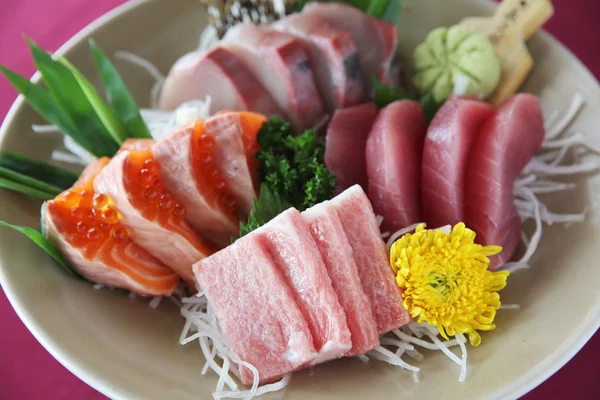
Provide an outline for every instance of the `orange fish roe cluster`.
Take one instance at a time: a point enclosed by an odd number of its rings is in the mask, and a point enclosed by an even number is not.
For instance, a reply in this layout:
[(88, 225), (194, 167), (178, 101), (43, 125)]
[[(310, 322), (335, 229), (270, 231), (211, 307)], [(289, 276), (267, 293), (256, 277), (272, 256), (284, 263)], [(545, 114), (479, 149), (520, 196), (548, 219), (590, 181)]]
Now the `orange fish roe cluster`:
[(91, 256), (102, 247), (104, 243), (111, 240), (118, 243), (129, 240), (128, 231), (120, 224), (121, 216), (115, 208), (111, 199), (104, 194), (96, 193), (88, 185), (73, 188), (58, 196), (52, 205), (57, 209), (61, 217), (62, 227), (67, 235), (69, 241), (76, 247), (85, 248), (86, 256)]
[(151, 150), (144, 151), (131, 151), (128, 160), (127, 173), (129, 184), (128, 182), (127, 189), (130, 195), (134, 197), (134, 202), (138, 208), (140, 208), (148, 218), (153, 218), (158, 217), (166, 221), (171, 216), (175, 218), (175, 221), (182, 221), (186, 215), (187, 211), (186, 207), (175, 199), (170, 192), (163, 185), (160, 175), (160, 167), (154, 159)]
[(230, 192), (227, 183), (219, 171), (215, 163), (214, 151), (216, 144), (215, 139), (204, 131), (204, 123), (200, 122), (195, 125), (192, 140), (192, 161), (196, 179), (199, 188), (208, 203), (215, 205), (215, 203), (224, 208), (227, 213), (234, 214), (237, 208), (237, 202)]

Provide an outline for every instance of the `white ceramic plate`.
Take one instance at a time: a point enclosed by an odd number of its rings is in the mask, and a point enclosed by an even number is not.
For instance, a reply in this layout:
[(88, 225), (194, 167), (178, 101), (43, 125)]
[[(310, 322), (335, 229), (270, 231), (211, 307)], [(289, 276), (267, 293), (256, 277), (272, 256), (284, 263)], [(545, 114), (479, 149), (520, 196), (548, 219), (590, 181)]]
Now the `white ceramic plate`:
[[(499, 311), (496, 330), (483, 335), (483, 346), (470, 350), (468, 380), (462, 384), (457, 383), (458, 368), (440, 354), (428, 353), (425, 360), (418, 364), (422, 369), (422, 383), (415, 383), (410, 373), (375, 361), (365, 364), (357, 360), (344, 359), (295, 374), (287, 390), (270, 398), (303, 399), (385, 399), (410, 397), (414, 399), (515, 399), (535, 387), (565, 364), (585, 343), (600, 325), (599, 269), (596, 262), (600, 240), (599, 220), (593, 200), (599, 196), (600, 179), (593, 177), (572, 192), (559, 194), (545, 199), (553, 210), (577, 212), (587, 207), (591, 214), (586, 222), (567, 227), (555, 226), (545, 229), (543, 241), (529, 270), (516, 273), (502, 293), (503, 302), (521, 304), (521, 311)], [(114, 399), (209, 399), (216, 382), (215, 375), (200, 376), (203, 357), (196, 345), (179, 346), (177, 342), (183, 322), (174, 306), (165, 300), (157, 310), (150, 309), (143, 299), (132, 300), (121, 291), (95, 290), (89, 284), (69, 278), (44, 254), (20, 235), (3, 228), (0, 232), (0, 279), (7, 296), (22, 320), (48, 351), (70, 370), (93, 387)], [(127, 3), (103, 17), (78, 34), (59, 50), (91, 78), (95, 73), (87, 47), (87, 39), (92, 36), (109, 55), (118, 50), (129, 50), (149, 59), (165, 72), (180, 55), (196, 46), (207, 18), (196, 0), (146, 0)], [(591, 143), (600, 147), (599, 125), (600, 89), (597, 82), (575, 57), (547, 34), (537, 34), (528, 44), (537, 64), (524, 90), (544, 95), (546, 108), (565, 111), (572, 96), (578, 92), (586, 98), (586, 106), (570, 129), (582, 131)], [(406, 10), (399, 23), (401, 49), (404, 56), (434, 27), (456, 23), (465, 16), (490, 14), (494, 4), (482, 1), (408, 0)], [(43, 122), (20, 98), (9, 112), (0, 134), (3, 148), (46, 159), (59, 142), (58, 136), (40, 136), (31, 132), (30, 124)], [(37, 227), (40, 203), (3, 191), (0, 196), (0, 220)], [(147, 106), (152, 79), (137, 68), (118, 62), (118, 67), (142, 106)]]

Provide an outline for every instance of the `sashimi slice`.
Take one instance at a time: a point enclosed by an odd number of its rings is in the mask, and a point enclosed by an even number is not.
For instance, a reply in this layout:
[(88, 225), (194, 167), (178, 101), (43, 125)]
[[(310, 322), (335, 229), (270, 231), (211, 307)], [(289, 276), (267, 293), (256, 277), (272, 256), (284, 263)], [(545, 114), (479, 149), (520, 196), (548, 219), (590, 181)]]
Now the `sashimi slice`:
[(132, 240), (172, 269), (188, 283), (192, 289), (196, 289), (192, 268), (193, 264), (214, 252), (213, 248), (190, 227), (184, 219), (187, 211), (185, 206), (175, 198), (172, 193), (165, 188), (160, 177), (160, 169), (150, 149), (144, 150), (124, 150), (117, 154), (99, 174), (94, 181), (94, 190), (111, 198), (122, 217), (122, 223), (128, 230)]
[(427, 126), (421, 105), (417, 101), (401, 100), (390, 104), (380, 111), (368, 136), (366, 147), (366, 157), (368, 181), (368, 194), (376, 214), (383, 217), (382, 230), (392, 233), (409, 225), (422, 221), (420, 188), (421, 182), (421, 166), (423, 147)]
[(152, 147), (154, 158), (160, 168), (160, 178), (169, 192), (173, 192), (186, 208), (186, 221), (197, 231), (217, 245), (223, 247), (228, 246), (231, 238), (239, 233), (239, 220), (236, 215), (237, 204), (226, 185), (223, 185), (224, 180), (215, 164), (214, 157), (216, 142), (212, 136), (205, 133), (202, 121), (179, 130), (156, 142)]
[(311, 362), (315, 364), (341, 357), (352, 348), (351, 336), (343, 308), (339, 303), (318, 248), (312, 236), (308, 225), (297, 210), (292, 208), (285, 211), (253, 233), (266, 247), (291, 288), (300, 309), (308, 324), (313, 340), (314, 347), (319, 353), (318, 357)]
[(231, 194), (236, 202), (240, 218), (244, 219), (248, 216), (253, 205), (253, 201), (256, 197), (256, 190), (259, 181), (258, 172), (258, 165), (254, 155), (258, 148), (257, 135), (260, 129), (267, 119), (264, 115), (247, 112), (221, 112), (205, 121), (204, 126), (205, 133), (213, 138), (216, 144), (213, 153), (215, 164)]
[[(258, 370), (260, 383), (273, 381), (305, 365), (317, 356), (308, 326), (283, 276), (257, 236), (247, 235), (223, 250), (195, 264), (193, 268), (200, 286), (214, 310), (228, 347), (240, 360), (252, 364)], [(248, 386), (254, 381), (252, 371), (240, 364), (239, 369), (242, 382)]]
[(363, 288), (370, 301), (372, 311), (375, 317), (379, 333), (383, 334), (409, 323), (411, 319), (407, 311), (403, 308), (402, 303), (401, 291), (395, 281), (393, 272), (389, 263), (389, 259), (385, 244), (381, 238), (379, 228), (370, 202), (363, 190), (356, 184), (331, 200), (342, 223), (345, 233), (352, 248), (355, 261)]
[(211, 99), (211, 114), (222, 109), (259, 112), (268, 115), (284, 116), (272, 97), (261, 84), (242, 59), (227, 49), (218, 46), (208, 51), (188, 53), (177, 61), (173, 66), (167, 77), (161, 93), (159, 104), (162, 109), (171, 110), (190, 100), (204, 100), (208, 95)]
[(324, 160), (327, 167), (337, 178), (337, 193), (341, 192), (355, 184), (359, 184), (363, 189), (367, 191), (367, 173), (365, 155), (365, 149), (367, 137), (377, 114), (377, 107), (372, 102), (360, 105), (336, 110), (327, 128), (325, 153)]
[(249, 23), (237, 25), (229, 30), (221, 42), (222, 45), (243, 59), (248, 66), (286, 114), (296, 131), (300, 133), (306, 129), (318, 127), (326, 117), (325, 107), (317, 88), (313, 75), (313, 69), (309, 62), (308, 55), (301, 40), (290, 34), (259, 26)]
[(423, 217), (428, 226), (433, 228), (465, 222), (466, 214), (465, 206), (466, 202), (465, 187), (468, 159), (474, 139), (487, 119), (493, 115), (494, 111), (492, 106), (482, 101), (469, 98), (454, 97), (448, 100), (439, 110), (432, 121), (428, 129), (425, 141), (423, 153), (421, 185), (422, 207)]
[(350, 33), (359, 51), (361, 68), (367, 87), (370, 88), (373, 76), (377, 76), (386, 85), (398, 85), (400, 78), (399, 58), (397, 54), (398, 40), (398, 34), (396, 25), (374, 18), (350, 5), (336, 2), (328, 3), (311, 2), (304, 7), (303, 12), (320, 16), (336, 28)]
[(476, 232), (478, 242), (485, 245), (499, 245), (503, 247), (501, 254), (491, 257), (491, 269), (500, 266), (510, 259), (517, 247), (521, 237), (521, 222), (514, 203), (513, 190), (514, 181), (540, 147), (545, 137), (544, 121), (538, 98), (530, 94), (518, 94), (507, 100), (492, 118), (487, 121), (475, 139), (468, 163), (466, 186), (466, 221), (468, 226)]
[(301, 213), (310, 228), (311, 234), (317, 245), (326, 267), (334, 290), (346, 316), (346, 320), (351, 334), (352, 349), (344, 355), (349, 356), (364, 354), (380, 345), (376, 321), (371, 309), (371, 305), (362, 285), (354, 258), (352, 248), (344, 232), (342, 224), (333, 206), (328, 202), (322, 202)]
[(349, 33), (335, 28), (320, 16), (303, 13), (288, 15), (272, 25), (275, 29), (291, 33), (302, 39), (309, 54), (310, 60), (322, 98), (330, 111), (339, 108), (343, 108), (361, 103), (367, 93), (360, 68), (360, 57), (354, 41)]
[(179, 281), (179, 276), (131, 240), (126, 229), (121, 224), (118, 212), (113, 206), (111, 199), (104, 195), (94, 193), (92, 183), (99, 171), (108, 163), (109, 159), (105, 157), (97, 160), (87, 166), (77, 183), (70, 189), (62, 193), (54, 199), (45, 203), (42, 213), (44, 234), (55, 244), (72, 267), (82, 276), (94, 282), (110, 287), (125, 289), (141, 295), (154, 296), (168, 296), (174, 291)]

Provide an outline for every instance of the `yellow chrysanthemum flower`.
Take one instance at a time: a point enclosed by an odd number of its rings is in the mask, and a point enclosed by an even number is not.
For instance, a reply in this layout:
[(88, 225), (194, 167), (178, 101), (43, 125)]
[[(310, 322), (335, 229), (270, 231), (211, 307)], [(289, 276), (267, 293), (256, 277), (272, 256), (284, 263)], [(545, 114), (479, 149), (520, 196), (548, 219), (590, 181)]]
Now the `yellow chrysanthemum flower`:
[(392, 244), (390, 252), (391, 265), (396, 275), (396, 282), (403, 291), (403, 305), (415, 320), (437, 326), (444, 339), (459, 333), (467, 334), (472, 345), (477, 347), (481, 342), (481, 338), (477, 330), (488, 331), (495, 329), (494, 318), (500, 306), (500, 298), (497, 292), (505, 287), (509, 271), (493, 272), (488, 270), (489, 257), (500, 252), (502, 248), (498, 246), (484, 246), (474, 243), (476, 234), (462, 223), (458, 223), (448, 235), (439, 229), (427, 230), (423, 225), (419, 225), (414, 234), (407, 234)]

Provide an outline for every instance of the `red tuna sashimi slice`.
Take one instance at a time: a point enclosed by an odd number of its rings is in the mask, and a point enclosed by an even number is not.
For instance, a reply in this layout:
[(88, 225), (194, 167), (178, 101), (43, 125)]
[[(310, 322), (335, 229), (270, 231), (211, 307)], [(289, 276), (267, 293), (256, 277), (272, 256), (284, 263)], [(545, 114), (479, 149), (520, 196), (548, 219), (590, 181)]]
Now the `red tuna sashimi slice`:
[(248, 23), (235, 26), (228, 31), (221, 43), (242, 58), (277, 102), (280, 108), (284, 111), (297, 132), (302, 132), (306, 129), (319, 126), (326, 117), (325, 107), (316, 86), (308, 56), (301, 39), (287, 33), (274, 30)]
[(329, 24), (322, 18), (316, 15), (301, 13), (287, 16), (271, 26), (276, 29), (289, 32), (302, 39), (308, 51), (311, 65), (315, 74), (318, 87), (328, 109), (333, 110), (359, 104), (367, 94), (360, 68), (360, 57), (354, 41), (349, 33), (338, 29)]
[(98, 173), (108, 162), (109, 158), (101, 158), (88, 165), (77, 183), (70, 189), (64, 192), (51, 201), (46, 202), (42, 212), (44, 233), (58, 248), (72, 267), (82, 276), (94, 282), (110, 287), (125, 289), (141, 295), (169, 295), (174, 291), (179, 280), (179, 276), (136, 244), (129, 238), (126, 230), (121, 224), (118, 217), (118, 211), (111, 206), (109, 198), (104, 195), (94, 194), (92, 181)]
[(94, 190), (110, 197), (122, 216), (122, 223), (128, 230), (133, 241), (171, 268), (189, 284), (191, 288), (195, 289), (195, 282), (192, 270), (192, 265), (213, 252), (212, 247), (193, 230), (185, 221), (186, 207), (181, 203), (163, 186), (158, 165), (153, 159), (152, 150), (124, 150), (117, 154), (99, 174), (94, 181)]
[(369, 134), (366, 147), (366, 155), (368, 182), (368, 191), (375, 213), (383, 217), (382, 230), (392, 233), (409, 225), (422, 221), (420, 187), (423, 144), (427, 127), (426, 121), (421, 106), (417, 101), (401, 100), (390, 104), (380, 111)]
[(213, 151), (215, 164), (237, 204), (238, 214), (243, 220), (249, 215), (256, 195), (256, 189), (259, 180), (256, 160), (254, 154), (258, 148), (257, 135), (261, 127), (267, 120), (264, 115), (246, 112), (221, 112), (205, 121), (204, 128), (206, 134), (214, 138), (216, 145)]
[[(200, 286), (214, 310), (228, 347), (242, 361), (248, 362), (258, 370), (260, 383), (272, 381), (302, 367), (317, 356), (309, 329), (289, 287), (284, 278), (259, 239), (253, 235), (247, 235), (223, 250), (195, 264), (193, 268)], [(249, 385), (253, 383), (253, 373), (241, 364), (240, 369), (241, 379), (244, 384)]]
[(370, 202), (363, 190), (357, 184), (330, 200), (342, 222), (345, 233), (352, 248), (355, 261), (364, 290), (370, 301), (373, 313), (377, 322), (378, 332), (383, 334), (409, 323), (411, 319), (407, 311), (403, 308), (402, 303), (401, 291), (395, 281), (393, 272), (389, 263), (389, 259), (385, 244), (381, 238), (377, 221)]
[(365, 149), (367, 137), (377, 114), (377, 107), (372, 102), (360, 105), (336, 110), (327, 128), (325, 153), (324, 160), (327, 167), (337, 178), (337, 186), (336, 191), (339, 193), (355, 184), (359, 184), (367, 191), (367, 173), (365, 155)]
[(371, 309), (371, 305), (362, 285), (354, 259), (352, 248), (344, 232), (342, 224), (333, 206), (328, 202), (322, 202), (303, 212), (302, 215), (309, 225), (313, 238), (316, 242), (330, 277), (332, 285), (339, 301), (345, 313), (348, 326), (351, 335), (352, 349), (344, 355), (349, 356), (364, 354), (380, 345), (376, 321)]
[(267, 115), (283, 115), (281, 111), (272, 97), (261, 84), (242, 59), (228, 49), (218, 46), (206, 52), (193, 52), (187, 54), (177, 61), (171, 69), (162, 90), (159, 104), (162, 109), (171, 110), (190, 100), (204, 100), (208, 95), (211, 99), (211, 113), (222, 109), (260, 112)]
[(341, 3), (325, 3), (311, 2), (304, 7), (303, 12), (320, 16), (336, 28), (350, 33), (359, 51), (361, 68), (366, 84), (370, 89), (373, 76), (377, 76), (383, 83), (388, 84), (398, 85), (400, 78), (399, 59), (397, 54), (398, 40), (397, 27), (393, 24), (374, 18), (352, 6)]
[(422, 209), (424, 219), (430, 228), (435, 228), (447, 225), (454, 225), (459, 222), (465, 222), (466, 215), (465, 210), (466, 199), (465, 192), (465, 183), (468, 159), (473, 141), (484, 123), (494, 112), (493, 107), (487, 103), (476, 99), (455, 97), (448, 100), (439, 110), (432, 121), (428, 129), (425, 141), (423, 153), (421, 185)]
[(296, 209), (289, 209), (272, 220), (254, 233), (268, 249), (275, 263), (283, 274), (291, 288), (299, 307), (308, 323), (315, 348), (320, 354), (312, 363), (318, 363), (341, 357), (352, 348), (350, 333), (343, 308), (339, 303), (318, 248), (312, 236), (308, 225)]
[(514, 181), (525, 166), (539, 149), (545, 137), (543, 117), (538, 98), (530, 94), (518, 94), (506, 101), (492, 118), (487, 121), (474, 141), (468, 164), (466, 186), (466, 223), (477, 233), (477, 241), (485, 245), (499, 245), (503, 247), (501, 254), (491, 257), (491, 268), (503, 265), (513, 254), (517, 247), (521, 237), (521, 222), (514, 204), (513, 189)]
[(213, 154), (216, 143), (212, 137), (205, 134), (203, 123), (199, 123), (181, 129), (158, 141), (152, 147), (154, 158), (160, 167), (160, 177), (166, 188), (177, 196), (187, 210), (186, 220), (199, 232), (205, 237), (219, 246), (224, 247), (230, 243), (231, 238), (239, 233), (239, 221), (236, 215), (235, 199), (229, 194), (229, 190), (221, 184), (223, 180), (215, 164)]

